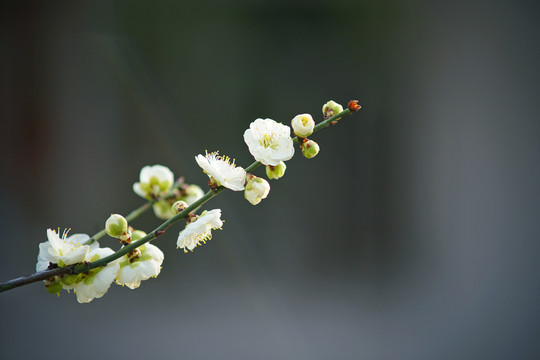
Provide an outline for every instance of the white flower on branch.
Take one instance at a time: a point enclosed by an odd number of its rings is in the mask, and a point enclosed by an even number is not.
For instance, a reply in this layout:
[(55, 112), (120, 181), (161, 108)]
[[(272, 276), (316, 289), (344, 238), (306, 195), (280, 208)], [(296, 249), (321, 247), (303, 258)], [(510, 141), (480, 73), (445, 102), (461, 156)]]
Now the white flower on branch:
[(55, 230), (47, 229), (47, 233), (48, 241), (40, 244), (39, 249), (38, 261), (36, 267), (37, 272), (45, 270), (49, 267), (49, 263), (57, 264), (61, 267), (77, 263), (82, 262), (89, 251), (95, 249), (100, 245), (96, 242), (94, 242), (90, 245), (84, 245), (85, 242), (89, 240), (89, 236), (85, 234), (77, 234), (67, 237), (69, 229), (65, 229), (61, 237), (59, 233), (60, 231), (58, 228), (58, 234)]
[(197, 163), (211, 179), (215, 181), (218, 186), (223, 186), (234, 191), (242, 191), (244, 188), (246, 173), (244, 169), (234, 164), (234, 159), (232, 162), (228, 156), (220, 156), (216, 151), (211, 153), (208, 153), (204, 156), (200, 154), (195, 157)]
[(250, 128), (245, 131), (244, 136), (244, 140), (248, 146), (250, 152), (254, 157), (258, 161), (265, 165), (277, 166), (280, 162), (289, 160), (293, 157), (294, 153), (293, 141), (290, 135), (290, 130), (289, 126), (278, 123), (271, 119), (261, 119), (259, 118), (250, 124)]
[[(74, 285), (74, 289), (78, 303), (87, 303), (91, 301), (95, 298), (100, 298), (107, 292), (110, 286), (115, 279), (118, 271), (120, 267), (118, 259), (108, 263), (106, 266), (92, 269), (85, 273), (82, 274), (82, 278)], [(92, 262), (96, 261), (104, 257), (114, 254), (113, 250), (109, 248), (98, 248), (91, 251), (85, 256), (85, 261)]]
[(133, 189), (136, 194), (147, 199), (151, 199), (167, 193), (171, 188), (174, 182), (174, 176), (170, 169), (161, 165), (156, 165), (152, 166), (147, 166), (143, 167), (140, 173), (140, 182), (133, 184)]
[(119, 270), (116, 277), (116, 283), (120, 285), (124, 285), (131, 289), (137, 289), (140, 285), (141, 281), (149, 279), (151, 277), (157, 277), (160, 272), (162, 263), (164, 259), (164, 254), (158, 247), (148, 243), (141, 246), (131, 253), (121, 258)]
[(180, 232), (177, 242), (177, 246), (183, 249), (186, 254), (188, 250), (193, 251), (194, 248), (202, 243), (205, 243), (212, 238), (211, 230), (221, 229), (224, 222), (220, 219), (221, 215), (221, 209), (215, 209), (210, 211), (205, 211), (193, 222), (187, 224), (184, 230)]

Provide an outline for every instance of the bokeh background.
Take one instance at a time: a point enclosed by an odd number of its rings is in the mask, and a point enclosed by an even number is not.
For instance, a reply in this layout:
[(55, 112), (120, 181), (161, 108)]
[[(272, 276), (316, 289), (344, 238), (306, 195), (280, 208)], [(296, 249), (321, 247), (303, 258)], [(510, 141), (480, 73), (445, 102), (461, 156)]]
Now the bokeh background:
[[(260, 359), (540, 359), (539, 92), (539, 7), (535, 2), (503, 1), (231, 1), (191, 1), (96, 1), (88, 2), (2, 1), (0, 13), (0, 225), (0, 282), (34, 272), (39, 243), (46, 240), (46, 228), (71, 227), (73, 232), (96, 233), (111, 213), (127, 213), (142, 202), (130, 189), (143, 165), (164, 164), (193, 183), (204, 185), (207, 179), (193, 159), (196, 154), (219, 149), (245, 166), (252, 161), (241, 136), (252, 120), (266, 116), (287, 124), (295, 114), (308, 112), (321, 119), (321, 105), (331, 98), (343, 104), (358, 98), (364, 109), (314, 137), (323, 149), (313, 161), (297, 156), (289, 162), (285, 178), (271, 182), (271, 196), (254, 208), (239, 193), (225, 192), (207, 206), (222, 209), (226, 225), (208, 244), (187, 255), (175, 249), (178, 224), (156, 243), (166, 254), (161, 275), (133, 291), (115, 285), (103, 298), (80, 305), (73, 294), (50, 295), (37, 283), (0, 294), (0, 346), (2, 359), (115, 358)], [(132, 225), (149, 231), (160, 223), (148, 213)], [(102, 239), (102, 246), (116, 246), (113, 239)]]

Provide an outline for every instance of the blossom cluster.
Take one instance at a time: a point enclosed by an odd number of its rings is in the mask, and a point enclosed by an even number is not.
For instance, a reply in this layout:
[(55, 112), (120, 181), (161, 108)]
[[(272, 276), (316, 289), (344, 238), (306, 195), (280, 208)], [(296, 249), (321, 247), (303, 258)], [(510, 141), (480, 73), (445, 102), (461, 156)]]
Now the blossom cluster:
[[(120, 285), (125, 285), (132, 289), (139, 287), (141, 280), (146, 280), (152, 277), (156, 277), (160, 272), (164, 256), (160, 249), (151, 244), (145, 244), (134, 251), (115, 260), (108, 262), (106, 266), (92, 269), (88, 271), (74, 275), (69, 274), (55, 277), (45, 281), (45, 286), (49, 292), (59, 294), (62, 289), (69, 291), (73, 289), (79, 302), (86, 303), (103, 296), (108, 290), (111, 284), (115, 282)], [(77, 234), (67, 237), (69, 230), (65, 230), (60, 237), (60, 231), (48, 229), (47, 234), (48, 241), (40, 244), (40, 249), (36, 271), (42, 271), (49, 268), (62, 267), (84, 262), (91, 263), (115, 253), (112, 249), (106, 247), (102, 249), (97, 241), (92, 241), (87, 234)], [(120, 215), (114, 214), (109, 219), (114, 218), (109, 223), (107, 229), (117, 228), (117, 220)], [(141, 231), (129, 231), (134, 235), (145, 236)]]
[[(61, 290), (74, 290), (79, 302), (86, 303), (103, 296), (113, 283), (135, 289), (139, 287), (143, 281), (159, 275), (164, 258), (163, 252), (156, 246), (147, 242), (153, 238), (142, 231), (133, 229), (125, 218), (118, 214), (112, 214), (105, 223), (105, 233), (119, 241), (122, 247), (132, 245), (110, 261), (103, 261), (106, 265), (75, 274), (70, 273), (45, 280), (45, 286), (49, 292), (59, 294)], [(212, 238), (212, 230), (222, 229), (221, 209), (206, 210), (197, 215), (196, 210), (206, 201), (200, 200), (205, 194), (199, 186), (185, 183), (183, 177), (175, 181), (173, 171), (162, 165), (144, 166), (140, 172), (139, 181), (133, 184), (133, 191), (151, 204), (155, 215), (160, 219), (186, 218), (186, 226), (178, 235), (177, 246), (185, 252), (192, 251)], [(319, 144), (307, 138), (315, 131), (315, 122), (310, 114), (299, 114), (291, 120), (292, 133), (298, 138), (291, 138), (291, 127), (267, 118), (254, 120), (242, 135), (250, 153), (256, 161), (265, 166), (267, 178), (273, 180), (282, 178), (286, 170), (285, 162), (291, 159), (295, 154), (294, 142), (298, 141), (302, 154), (310, 160), (319, 153)], [(253, 205), (257, 205), (270, 194), (270, 185), (267, 180), (249, 173), (228, 156), (220, 155), (218, 151), (196, 155), (195, 160), (209, 179), (208, 183), (211, 193), (226, 188), (236, 192), (243, 191), (245, 199)], [(83, 263), (91, 263), (117, 253), (108, 247), (101, 248), (97, 241), (85, 234), (77, 234), (67, 237), (69, 229), (63, 232), (47, 229), (47, 241), (40, 244), (36, 271), (40, 271)], [(343, 111), (342, 106), (330, 100), (322, 107), (323, 117), (327, 119)]]

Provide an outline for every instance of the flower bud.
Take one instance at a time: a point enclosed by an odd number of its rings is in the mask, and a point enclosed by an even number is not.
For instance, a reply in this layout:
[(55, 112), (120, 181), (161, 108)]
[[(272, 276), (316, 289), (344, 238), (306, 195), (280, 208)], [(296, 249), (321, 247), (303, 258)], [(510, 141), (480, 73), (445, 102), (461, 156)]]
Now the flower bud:
[(294, 117), (291, 122), (292, 127), (294, 132), (297, 137), (305, 138), (313, 133), (313, 131), (315, 124), (314, 120), (310, 114), (301, 114)]
[(245, 197), (252, 205), (256, 205), (261, 202), (261, 200), (267, 197), (270, 190), (270, 186), (267, 181), (259, 177), (250, 174), (246, 176), (247, 180), (247, 183), (245, 187)]
[(278, 165), (274, 166), (268, 165), (266, 167), (266, 173), (268, 178), (271, 179), (278, 179), (285, 175), (286, 166), (285, 164), (282, 160)]
[(172, 206), (172, 210), (177, 214), (179, 213), (188, 207), (188, 204), (184, 201), (183, 201), (179, 200), (181, 201), (176, 201)]
[(129, 232), (128, 231), (128, 224), (126, 219), (122, 215), (116, 214), (112, 214), (106, 222), (105, 229), (108, 235), (114, 238), (117, 238), (121, 240), (126, 240), (131, 236), (128, 236)]
[[(337, 103), (332, 100), (331, 100), (327, 102), (327, 103), (323, 105), (322, 109), (323, 115), (325, 120), (330, 118), (335, 115), (343, 111), (343, 106)], [(338, 120), (340, 119), (335, 119)]]
[(136, 241), (141, 239), (145, 237), (148, 234), (143, 231), (139, 230), (134, 230), (131, 235), (131, 239), (132, 241)]
[(316, 156), (319, 152), (320, 148), (318, 144), (315, 141), (311, 140), (307, 140), (302, 143), (301, 147), (302, 153), (306, 158), (310, 159)]

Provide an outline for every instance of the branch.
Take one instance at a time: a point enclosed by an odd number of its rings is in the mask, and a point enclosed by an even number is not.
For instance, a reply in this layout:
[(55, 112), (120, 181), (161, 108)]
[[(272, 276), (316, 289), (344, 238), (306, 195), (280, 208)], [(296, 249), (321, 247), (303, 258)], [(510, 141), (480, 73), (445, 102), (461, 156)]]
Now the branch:
[[(113, 254), (90, 263), (81, 263), (43, 271), (30, 275), (17, 278), (0, 284), (0, 292), (2, 292), (18, 287), (43, 280), (54, 278), (56, 276), (67, 274), (75, 274), (83, 273), (95, 268), (105, 266), (109, 263), (117, 259), (163, 234), (173, 224), (182, 219), (187, 217), (189, 213), (195, 210), (223, 191), (225, 187), (221, 186), (216, 189), (208, 191), (205, 195), (182, 211), (163, 223), (146, 236), (128, 245), (123, 247)], [(349, 103), (349, 108), (321, 122), (314, 127), (313, 133), (332, 124), (336, 124), (338, 119), (357, 111), (360, 107), (355, 100)], [(125, 218), (129, 221), (134, 219), (149, 209), (156, 200), (151, 200), (133, 211)], [(256, 160), (244, 170), (248, 173), (250, 173), (262, 164)], [(97, 240), (105, 235), (105, 230), (101, 230), (90, 239), (92, 241)], [(294, 137), (292, 142), (297, 143), (303, 138)]]

